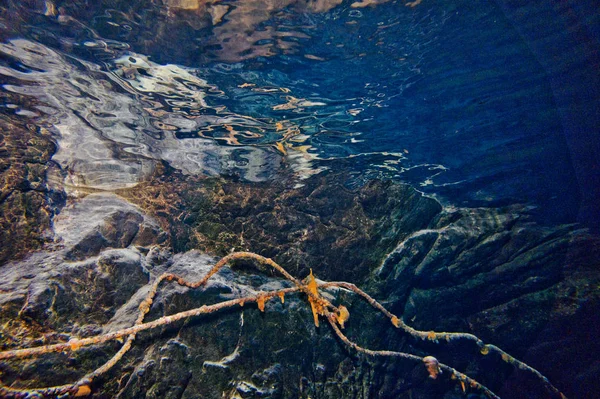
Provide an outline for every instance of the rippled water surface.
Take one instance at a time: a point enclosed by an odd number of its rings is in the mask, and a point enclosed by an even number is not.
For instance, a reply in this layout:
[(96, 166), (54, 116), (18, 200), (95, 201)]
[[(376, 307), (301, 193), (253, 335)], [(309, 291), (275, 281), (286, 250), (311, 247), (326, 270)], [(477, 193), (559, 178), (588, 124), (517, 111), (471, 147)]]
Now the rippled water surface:
[(519, 203), (530, 205), (543, 221), (598, 224), (598, 143), (599, 111), (598, 14), (592, 2), (517, 6), (511, 2), (423, 1), (405, 2), (367, 0), (363, 2), (271, 0), (215, 1), (177, 0), (84, 2), (83, 1), (10, 1), (1, 6), (0, 45), (1, 117), (44, 126), (58, 144), (53, 159), (62, 170), (50, 179), (70, 190), (129, 188), (150, 177), (162, 161), (188, 175), (229, 175), (255, 182), (273, 180), (282, 170), (294, 173), (299, 186), (304, 178), (331, 170), (347, 171), (349, 186), (377, 177), (403, 181), (452, 205), (480, 206)]

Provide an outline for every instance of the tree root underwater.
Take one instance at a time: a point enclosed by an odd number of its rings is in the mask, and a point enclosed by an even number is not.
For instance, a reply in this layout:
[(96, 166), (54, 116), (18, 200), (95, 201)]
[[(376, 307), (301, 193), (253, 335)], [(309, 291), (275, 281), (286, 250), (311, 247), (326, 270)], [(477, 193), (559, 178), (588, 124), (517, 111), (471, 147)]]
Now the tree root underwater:
[[(320, 318), (326, 319), (341, 342), (359, 353), (369, 357), (390, 357), (401, 358), (415, 362), (422, 362), (423, 358), (409, 353), (366, 349), (353, 342), (341, 332), (349, 317), (349, 312), (344, 305), (335, 306), (320, 294), (319, 290), (334, 287), (352, 291), (390, 319), (393, 326), (403, 331), (416, 339), (436, 343), (443, 341), (462, 340), (469, 341), (476, 345), (482, 355), (496, 354), (505, 362), (534, 375), (541, 381), (551, 397), (565, 399), (567, 398), (543, 376), (540, 372), (511, 356), (494, 345), (486, 344), (473, 334), (448, 332), (418, 331), (405, 324), (402, 319), (391, 313), (378, 302), (353, 284), (345, 282), (335, 282), (317, 283), (312, 273), (303, 282), (290, 275), (285, 269), (272, 260), (250, 252), (235, 252), (223, 258), (198, 282), (190, 282), (177, 275), (169, 273), (162, 274), (153, 283), (145, 299), (140, 303), (138, 316), (133, 326), (109, 333), (81, 339), (75, 338), (63, 343), (0, 352), (0, 360), (5, 360), (38, 356), (53, 352), (76, 351), (85, 346), (100, 344), (115, 340), (121, 340), (123, 344), (119, 351), (103, 365), (75, 382), (61, 386), (27, 389), (19, 389), (0, 385), (0, 397), (24, 399), (63, 396), (83, 397), (92, 394), (91, 383), (94, 379), (110, 370), (125, 354), (131, 348), (137, 333), (173, 323), (180, 320), (254, 302), (256, 303), (260, 311), (264, 311), (266, 301), (278, 297), (283, 303), (285, 295), (300, 292), (306, 294), (314, 317), (315, 324), (318, 328)], [(149, 311), (161, 283), (165, 280), (193, 289), (201, 287), (217, 272), (232, 261), (241, 259), (254, 261), (268, 266), (276, 270), (296, 286), (295, 287), (261, 293), (257, 295), (224, 301), (213, 305), (204, 305), (200, 307), (160, 318), (150, 322), (144, 322), (144, 318)], [(449, 373), (452, 379), (459, 380), (464, 390), (467, 386), (482, 393), (489, 398), (499, 398), (493, 392), (475, 380), (447, 365), (440, 364), (441, 369)]]

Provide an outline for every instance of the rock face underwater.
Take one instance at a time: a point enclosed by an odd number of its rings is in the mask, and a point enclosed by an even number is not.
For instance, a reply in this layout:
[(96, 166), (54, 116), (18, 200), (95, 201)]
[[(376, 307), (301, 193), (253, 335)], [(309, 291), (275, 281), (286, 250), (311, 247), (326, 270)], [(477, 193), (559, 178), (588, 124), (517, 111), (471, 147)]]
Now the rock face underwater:
[[(50, 233), (43, 223), (38, 226), (54, 237), (43, 249), (0, 266), (0, 296), (3, 350), (65, 342), (71, 339), (90, 337), (132, 326), (152, 281), (166, 271), (195, 282), (204, 276), (221, 256), (235, 250), (249, 250), (273, 259), (299, 279), (312, 271), (319, 280), (345, 280), (357, 285), (409, 325), (420, 330), (467, 332), (501, 348), (543, 373), (566, 397), (594, 398), (600, 391), (596, 376), (598, 345), (593, 336), (599, 327), (599, 239), (572, 225), (548, 228), (529, 221), (523, 209), (446, 209), (407, 186), (375, 180), (357, 189), (343, 188), (343, 176), (332, 173), (310, 178), (303, 187), (291, 189), (284, 177), (276, 183), (251, 184), (222, 179), (191, 178), (174, 172), (120, 194), (94, 193), (66, 204), (54, 218)], [(400, 391), (415, 365), (415, 361), (364, 356), (346, 347), (325, 322), (316, 328), (305, 294), (288, 294), (283, 304), (276, 298), (265, 302), (262, 313), (253, 302), (139, 333), (130, 350), (112, 369), (90, 381), (91, 397), (316, 398), (385, 398), (408, 397)], [(326, 299), (346, 306), (351, 313), (343, 333), (364, 348), (437, 356), (441, 361), (471, 376), (503, 398), (553, 398), (540, 379), (463, 341), (420, 341), (401, 331), (348, 290), (322, 291)], [(160, 286), (145, 321), (206, 305), (291, 286), (280, 275), (250, 262), (237, 262), (234, 267), (221, 269), (205, 286), (193, 289), (170, 283)], [(2, 362), (2, 384), (15, 388), (36, 388), (73, 383), (114, 356), (120, 344), (113, 340), (105, 344)], [(458, 381), (450, 397), (466, 397)]]
[[(553, 2), (554, 13), (533, 2), (518, 6), (510, 2), (189, 1), (8, 1), (0, 6), (0, 398), (87, 396), (88, 398), (411, 398), (405, 389), (420, 358), (429, 355), (476, 380), (502, 398), (600, 398), (600, 238), (572, 220), (584, 223), (597, 209), (597, 40), (585, 38), (586, 2)], [(263, 263), (239, 258), (194, 289), (171, 280), (152, 285), (167, 272), (197, 282), (231, 252), (249, 251), (273, 260), (306, 285), (297, 291), (267, 299), (265, 294), (295, 287)], [(344, 336), (367, 350), (379, 351), (374, 357), (339, 336), (343, 312), (330, 325), (325, 300), (349, 311)], [(392, 314), (380, 313), (347, 286), (314, 288), (325, 281), (346, 281), (362, 289)], [(459, 378), (444, 398), (480, 398), (487, 395)], [(414, 189), (440, 187), (442, 194), (465, 207), (448, 207)], [(155, 321), (131, 341), (127, 333), (103, 343), (81, 344)], [(58, 345), (64, 349), (25, 357), (8, 356), (14, 350)], [(536, 203), (551, 225), (540, 225), (526, 206), (502, 204)], [(414, 186), (366, 177), (397, 172)], [(155, 322), (194, 309), (197, 315), (170, 322)], [(383, 350), (413, 354), (415, 358), (383, 355)], [(230, 300), (232, 305), (209, 313), (207, 308)], [(464, 332), (463, 338), (432, 332)], [(536, 369), (544, 378), (514, 360), (514, 357)], [(452, 168), (453, 177), (435, 177)]]

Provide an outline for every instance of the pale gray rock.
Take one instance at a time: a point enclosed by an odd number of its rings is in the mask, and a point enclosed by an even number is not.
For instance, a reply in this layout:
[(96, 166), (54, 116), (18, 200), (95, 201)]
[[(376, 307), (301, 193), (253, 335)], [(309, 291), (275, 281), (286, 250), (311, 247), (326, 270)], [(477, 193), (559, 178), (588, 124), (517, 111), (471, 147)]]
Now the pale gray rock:
[(166, 239), (166, 235), (154, 220), (143, 214), (140, 209), (116, 195), (108, 193), (98, 193), (89, 195), (68, 205), (54, 220), (54, 231), (58, 240), (68, 249), (66, 257), (72, 260), (80, 260), (90, 256), (97, 255), (102, 248), (126, 248), (132, 245), (145, 246), (163, 243)]

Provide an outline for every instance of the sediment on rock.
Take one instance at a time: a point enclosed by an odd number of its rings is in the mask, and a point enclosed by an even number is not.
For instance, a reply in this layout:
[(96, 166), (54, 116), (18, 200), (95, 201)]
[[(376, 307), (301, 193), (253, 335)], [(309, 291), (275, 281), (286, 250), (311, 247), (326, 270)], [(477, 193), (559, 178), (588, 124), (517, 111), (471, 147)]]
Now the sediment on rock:
[[(147, 283), (165, 270), (196, 281), (215, 260), (199, 251), (183, 251), (187, 246), (200, 245), (214, 253), (234, 247), (255, 247), (286, 266), (301, 277), (312, 267), (318, 278), (355, 281), (396, 314), (417, 328), (470, 332), (517, 355), (550, 377), (568, 396), (585, 397), (573, 381), (583, 381), (590, 392), (598, 387), (570, 353), (592, 356), (584, 352), (592, 319), (582, 312), (598, 307), (598, 296), (593, 284), (598, 281), (599, 240), (573, 226), (550, 229), (532, 224), (519, 208), (443, 210), (438, 204), (407, 187), (376, 181), (352, 191), (324, 178), (316, 178), (301, 188), (288, 189), (220, 180), (196, 181), (190, 179), (176, 190), (167, 184), (139, 188), (138, 208), (111, 194), (93, 194), (66, 207), (55, 225), (64, 245), (52, 252), (33, 253), (26, 261), (9, 263), (3, 270), (2, 303), (4, 349), (13, 348), (19, 343), (59, 342), (73, 336), (83, 337), (132, 325)], [(150, 395), (220, 397), (224, 391), (231, 397), (272, 397), (353, 398), (390, 397), (414, 365), (396, 361), (365, 360), (349, 354), (326, 326), (314, 328), (313, 317), (300, 297), (286, 297), (284, 302), (268, 300), (264, 314), (251, 304), (232, 311), (183, 322), (155, 332), (142, 333), (125, 360), (93, 386), (95, 397)], [(409, 339), (341, 290), (337, 298), (352, 307), (345, 334), (369, 348), (404, 350), (422, 355), (433, 354), (510, 398), (519, 398), (519, 384), (532, 384), (509, 367), (491, 372), (485, 358), (454, 344), (434, 346)], [(241, 263), (235, 274), (225, 270), (202, 292), (171, 286), (160, 292), (150, 312), (151, 319), (280, 285), (280, 281)], [(111, 356), (115, 347), (89, 348), (74, 357), (59, 354), (30, 361), (26, 370), (13, 363), (3, 370), (3, 381), (14, 381), (18, 375), (30, 377), (29, 386), (52, 384), (75, 370), (89, 371)], [(171, 235), (180, 254), (167, 250), (165, 228)], [(40, 373), (45, 364), (54, 364), (50, 371)], [(564, 349), (549, 351), (557, 342)], [(153, 213), (157, 223), (140, 209)], [(575, 340), (569, 324), (576, 326)], [(178, 210), (180, 218), (169, 217)], [(569, 364), (568, 371), (557, 364)]]
[(56, 208), (63, 205), (66, 197), (63, 192), (49, 187), (46, 180), (47, 171), (55, 166), (50, 163), (55, 147), (48, 132), (44, 128), (24, 123), (20, 124), (0, 118), (0, 265), (10, 260), (18, 259), (32, 251), (41, 249), (44, 245), (52, 240), (49, 230)]
[(177, 252), (195, 248), (221, 257), (234, 250), (249, 250), (271, 258), (287, 266), (292, 273), (305, 275), (311, 267), (317, 269), (323, 278), (359, 281), (375, 269), (400, 240), (428, 226), (442, 209), (434, 199), (425, 197), (408, 186), (389, 182), (373, 181), (357, 189), (348, 189), (343, 184), (343, 176), (332, 174), (310, 178), (301, 188), (291, 188), (295, 183), (284, 178), (280, 181), (271, 183), (251, 183), (229, 181), (221, 179), (202, 179), (180, 176), (176, 174), (139, 186), (135, 191), (124, 190), (120, 193), (156, 217), (164, 228), (171, 232), (172, 247)]

